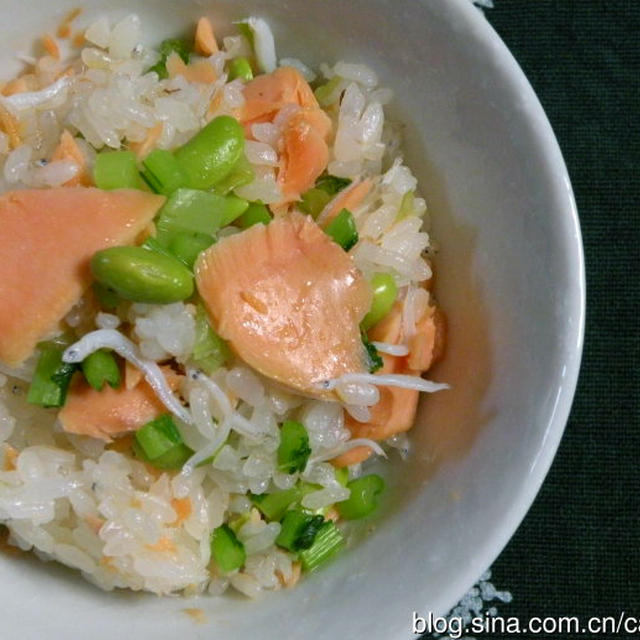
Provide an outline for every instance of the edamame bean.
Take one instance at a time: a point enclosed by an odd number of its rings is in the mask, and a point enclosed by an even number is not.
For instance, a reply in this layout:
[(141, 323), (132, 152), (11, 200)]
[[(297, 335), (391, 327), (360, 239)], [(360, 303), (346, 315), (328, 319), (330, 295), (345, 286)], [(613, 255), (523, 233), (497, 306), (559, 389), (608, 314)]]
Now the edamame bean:
[(210, 122), (188, 142), (175, 152), (175, 156), (182, 168), (187, 179), (187, 186), (194, 189), (209, 189), (228, 175), (242, 156), (244, 148), (244, 132), (241, 125), (235, 118), (228, 116), (219, 116)]
[(361, 325), (364, 330), (367, 330), (373, 326), (389, 313), (397, 297), (397, 287), (393, 276), (387, 273), (375, 273), (372, 278), (371, 283), (373, 291), (373, 298), (370, 310), (364, 318)]
[(117, 292), (121, 297), (135, 302), (155, 304), (167, 304), (188, 298), (193, 292), (193, 275), (179, 260), (166, 255), (140, 247), (112, 247), (95, 253), (91, 261), (91, 270), (97, 281)]

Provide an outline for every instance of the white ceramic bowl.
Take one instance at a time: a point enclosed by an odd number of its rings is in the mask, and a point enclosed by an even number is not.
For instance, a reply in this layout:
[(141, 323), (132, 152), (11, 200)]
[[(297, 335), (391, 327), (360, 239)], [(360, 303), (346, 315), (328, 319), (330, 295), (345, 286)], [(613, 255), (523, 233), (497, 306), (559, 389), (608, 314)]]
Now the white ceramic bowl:
[[(221, 26), (252, 13), (269, 19), (280, 54), (314, 63), (343, 59), (369, 63), (396, 93), (394, 116), (407, 124), (406, 152), (433, 215), (433, 235), (440, 244), (437, 293), (450, 321), (449, 353), (432, 377), (451, 382), (453, 390), (426, 399), (412, 434), (414, 454), (406, 465), (397, 464), (396, 484), (374, 531), (342, 558), (289, 592), (281, 592), (256, 603), (238, 599), (186, 601), (125, 593), (104, 594), (65, 570), (33, 560), (1, 558), (0, 603), (5, 638), (192, 638), (333, 639), (337, 638), (400, 639), (410, 637), (412, 611), (445, 613), (493, 561), (525, 515), (549, 468), (568, 416), (579, 368), (584, 320), (584, 272), (579, 226), (569, 179), (555, 139), (541, 107), (518, 65), (480, 13), (466, 0), (287, 0), (208, 1), (202, 0), (86, 0), (83, 23), (102, 12), (118, 18), (134, 10), (142, 17), (148, 34), (156, 40), (185, 31), (206, 10)], [(15, 71), (12, 54), (27, 51), (32, 37), (50, 30), (78, 0), (52, 0), (42, 3), (1, 0), (0, 54), (5, 78)], [(199, 626), (181, 611), (189, 606), (202, 608), (209, 622)]]

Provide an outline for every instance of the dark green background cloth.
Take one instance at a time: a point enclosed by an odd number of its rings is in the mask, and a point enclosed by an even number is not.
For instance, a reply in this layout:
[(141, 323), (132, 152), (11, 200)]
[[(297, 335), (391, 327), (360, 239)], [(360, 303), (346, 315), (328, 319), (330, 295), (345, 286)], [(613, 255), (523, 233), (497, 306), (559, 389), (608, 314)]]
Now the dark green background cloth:
[(526, 519), (493, 567), (493, 584), (513, 592), (513, 603), (499, 607), (501, 615), (526, 618), (533, 616), (577, 615), (581, 616), (616, 615), (623, 611), (640, 618), (640, 273), (640, 0), (495, 0), (495, 8), (486, 12), (487, 18), (514, 54), (540, 99), (557, 136), (571, 176), (580, 216), (586, 259), (587, 289), (587, 322), (582, 368), (573, 410), (557, 456), (542, 489)]

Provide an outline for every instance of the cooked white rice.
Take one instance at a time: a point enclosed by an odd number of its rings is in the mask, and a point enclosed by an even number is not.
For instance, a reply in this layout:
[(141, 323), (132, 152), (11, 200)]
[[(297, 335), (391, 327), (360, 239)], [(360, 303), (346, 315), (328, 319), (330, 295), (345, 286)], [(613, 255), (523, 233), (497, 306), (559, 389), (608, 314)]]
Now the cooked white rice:
[[(78, 569), (87, 579), (104, 589), (127, 588), (164, 594), (180, 591), (221, 595), (230, 585), (250, 597), (294, 583), (299, 573), (292, 556), (273, 544), (281, 525), (264, 522), (246, 495), (293, 487), (299, 476), (321, 487), (303, 497), (302, 506), (318, 511), (348, 498), (350, 491), (337, 482), (329, 458), (366, 443), (382, 454), (380, 447), (368, 441), (352, 441), (344, 421), (345, 410), (364, 421), (380, 395), (369, 379), (336, 382), (343, 404), (302, 398), (279, 388), (239, 361), (219, 370), (210, 378), (190, 369), (179, 392), (191, 407), (176, 412), (185, 442), (197, 453), (180, 473), (151, 473), (146, 466), (92, 438), (62, 433), (54, 412), (25, 404), (25, 396), (34, 362), (28, 362), (18, 370), (1, 369), (0, 391), (0, 521), (8, 527), (10, 543)], [(49, 160), (64, 128), (85, 138), (80, 142), (89, 169), (93, 164), (96, 150), (144, 140), (150, 127), (163, 122), (158, 148), (173, 149), (184, 143), (214, 116), (233, 113), (243, 102), (242, 81), (227, 82), (224, 63), (237, 55), (254, 56), (260, 69), (271, 71), (278, 65), (273, 37), (265, 21), (249, 18), (255, 50), (242, 35), (224, 38), (221, 50), (207, 59), (220, 78), (210, 86), (190, 82), (181, 77), (163, 80), (146, 71), (159, 57), (143, 40), (138, 17), (130, 16), (113, 25), (103, 17), (85, 30), (87, 44), (76, 61), (57, 61), (48, 55), (33, 64), (32, 91), (0, 99), (0, 105), (19, 122), (23, 136), (20, 146), (10, 151), (8, 136), (0, 131), (1, 188), (14, 189), (62, 185), (79, 170), (73, 162)], [(432, 275), (424, 255), (430, 236), (422, 229), (425, 201), (413, 196), (418, 184), (398, 153), (397, 128), (385, 122), (383, 107), (391, 98), (391, 91), (378, 86), (377, 73), (363, 65), (340, 61), (319, 67), (325, 81), (334, 79), (333, 90), (321, 101), (334, 123), (335, 136), (328, 171), (335, 176), (356, 179), (369, 175), (374, 186), (354, 214), (361, 239), (351, 253), (365, 276), (381, 271), (391, 273), (406, 292), (405, 334), (410, 336), (430, 294), (415, 285)], [(151, 378), (159, 362), (171, 358), (188, 365), (195, 337), (194, 307), (178, 302), (171, 305), (121, 305), (115, 313), (96, 313), (88, 305), (78, 304), (65, 321), (81, 335), (97, 328), (102, 336), (116, 334), (121, 324), (130, 322), (137, 360), (147, 362)], [(273, 123), (253, 125), (254, 141), (247, 143), (246, 154), (256, 173), (253, 182), (237, 190), (239, 196), (272, 204), (283, 197), (276, 181), (277, 142), (294, 109), (285, 107)], [(244, 568), (230, 576), (220, 576), (210, 567), (210, 532), (231, 517), (247, 518), (238, 532), (249, 557)], [(310, 436), (311, 457), (304, 474), (286, 474), (277, 470), (278, 425), (288, 417), (302, 420)], [(317, 76), (303, 61), (282, 58), (278, 63), (294, 66), (310, 80)], [(403, 433), (387, 444), (406, 455), (410, 444)], [(199, 469), (195, 464), (218, 451), (212, 463)], [(55, 79), (69, 65), (75, 75)], [(360, 472), (360, 464), (349, 469), (352, 477)], [(395, 346), (396, 353), (407, 353), (406, 346)], [(402, 206), (405, 218), (397, 221)]]

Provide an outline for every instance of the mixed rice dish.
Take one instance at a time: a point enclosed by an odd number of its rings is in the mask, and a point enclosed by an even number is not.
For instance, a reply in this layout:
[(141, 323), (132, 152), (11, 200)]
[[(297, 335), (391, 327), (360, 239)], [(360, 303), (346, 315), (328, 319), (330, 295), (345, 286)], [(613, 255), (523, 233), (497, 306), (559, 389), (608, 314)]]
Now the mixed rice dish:
[(369, 67), (342, 61), (313, 70), (297, 59), (278, 59), (272, 33), (264, 19), (250, 17), (224, 38), (206, 16), (198, 21), (193, 41), (167, 40), (155, 48), (145, 45), (139, 17), (132, 15), (112, 25), (103, 17), (73, 37), (74, 11), (53, 35), (42, 38), (40, 58), (23, 57), (24, 73), (0, 85), (0, 524), (8, 544), (69, 566), (103, 589), (125, 588), (163, 594), (221, 594), (230, 587), (250, 597), (296, 584), (302, 573), (314, 571), (349, 545), (349, 529), (373, 513), (384, 495), (385, 481), (370, 467), (375, 459), (407, 455), (420, 392), (435, 392), (447, 387), (421, 377), (444, 352), (444, 319), (432, 296), (431, 244), (425, 225), (426, 204), (417, 194), (417, 182), (400, 155), (399, 127), (385, 120), (383, 108), (393, 97)]

